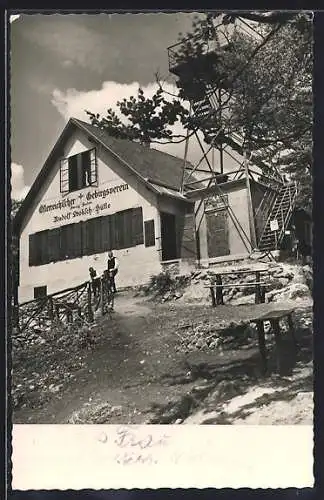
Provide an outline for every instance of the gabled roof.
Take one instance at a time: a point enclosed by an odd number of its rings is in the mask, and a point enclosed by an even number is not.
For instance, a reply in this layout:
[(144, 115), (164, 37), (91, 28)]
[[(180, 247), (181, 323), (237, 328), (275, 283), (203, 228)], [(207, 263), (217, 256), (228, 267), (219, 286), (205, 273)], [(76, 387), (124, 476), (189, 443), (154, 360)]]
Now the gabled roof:
[(71, 117), (54, 146), (23, 202), (14, 219), (13, 226), (14, 232), (18, 232), (24, 217), (40, 189), (43, 183), (53, 168), (55, 161), (62, 157), (62, 147), (65, 141), (76, 128), (83, 131), (95, 142), (102, 146), (117, 159), (151, 190), (157, 194), (173, 197), (189, 202), (180, 192), (181, 187), (184, 163), (182, 159), (149, 147), (130, 141), (111, 137), (104, 131), (99, 128), (77, 119)]
[(153, 182), (160, 183), (169, 188), (179, 191), (181, 187), (184, 162), (184, 160), (150, 147), (141, 145), (141, 144), (127, 140), (119, 139), (110, 136), (104, 131), (92, 125), (77, 119), (71, 119), (74, 123), (100, 141), (105, 147), (121, 157), (125, 161), (130, 165), (144, 178), (149, 179)]

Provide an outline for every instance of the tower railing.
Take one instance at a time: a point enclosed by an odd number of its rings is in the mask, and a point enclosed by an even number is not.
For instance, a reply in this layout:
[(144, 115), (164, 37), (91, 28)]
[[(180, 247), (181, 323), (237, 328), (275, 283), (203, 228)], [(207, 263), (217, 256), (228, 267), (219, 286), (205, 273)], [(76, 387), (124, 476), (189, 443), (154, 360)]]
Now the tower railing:
[[(186, 38), (172, 45), (167, 48), (168, 53), (169, 71), (172, 73), (177, 73), (176, 68), (189, 61), (194, 60), (202, 56), (210, 54), (216, 54), (218, 50), (221, 50), (227, 47), (229, 43), (225, 36), (218, 36), (216, 40), (203, 40), (201, 34), (195, 36), (193, 35)], [(198, 40), (199, 42), (199, 48), (193, 48), (193, 44)]]

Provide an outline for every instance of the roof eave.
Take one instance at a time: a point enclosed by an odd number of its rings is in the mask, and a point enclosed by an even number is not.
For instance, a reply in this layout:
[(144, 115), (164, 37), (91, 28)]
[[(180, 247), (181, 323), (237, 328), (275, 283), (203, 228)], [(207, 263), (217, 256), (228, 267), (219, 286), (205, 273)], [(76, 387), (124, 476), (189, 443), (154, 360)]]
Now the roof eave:
[(53, 159), (59, 150), (63, 141), (68, 130), (71, 126), (71, 124), (76, 125), (73, 119), (70, 118), (53, 147), (44, 163), (42, 168), (38, 174), (21, 205), (18, 210), (13, 220), (13, 231), (18, 235), (21, 229), (22, 224), (27, 210), (35, 195), (39, 189), (39, 185), (43, 178), (46, 174), (51, 163)]

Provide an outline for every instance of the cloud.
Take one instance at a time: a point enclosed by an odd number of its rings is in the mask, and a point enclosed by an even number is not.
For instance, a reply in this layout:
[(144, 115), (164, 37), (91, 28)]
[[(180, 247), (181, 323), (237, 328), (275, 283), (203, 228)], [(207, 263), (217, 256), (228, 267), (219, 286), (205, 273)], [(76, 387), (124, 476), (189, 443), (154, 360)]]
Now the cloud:
[(9, 20), (10, 23), (12, 23), (16, 20), (20, 18), (22, 16), (19, 14), (15, 15), (10, 15)]
[[(133, 95), (136, 95), (140, 84), (137, 81), (130, 84), (123, 84), (111, 81), (105, 81), (100, 89), (85, 91), (79, 91), (75, 89), (69, 89), (64, 92), (57, 89), (54, 90), (52, 96), (52, 103), (66, 120), (72, 116), (82, 119), (86, 119), (85, 108), (93, 112), (103, 114), (110, 106), (117, 111), (118, 109), (116, 105), (117, 101), (121, 100), (125, 97), (128, 98)], [(157, 83), (152, 83), (142, 87), (146, 96), (151, 97), (158, 88)], [(169, 92), (177, 93), (177, 88), (170, 84), (166, 84), (164, 89)]]
[(11, 165), (11, 189), (12, 187), (11, 195), (12, 199), (19, 201), (24, 199), (28, 192), (31, 186), (27, 186), (24, 181), (24, 169), (22, 165), (13, 162)]
[[(108, 81), (103, 83), (101, 89), (86, 91), (79, 91), (75, 89), (69, 89), (64, 92), (56, 88), (52, 94), (52, 103), (62, 116), (67, 120), (71, 117), (75, 117), (88, 122), (88, 119), (85, 110), (104, 115), (107, 109), (111, 107), (118, 112), (118, 109), (116, 105), (117, 101), (121, 100), (125, 97), (136, 96), (139, 85), (138, 81), (130, 84), (124, 84)], [(177, 144), (167, 144), (163, 145), (154, 143), (153, 147), (177, 156), (183, 158), (185, 146), (184, 142)], [(201, 155), (198, 150), (198, 145), (192, 140), (189, 149), (189, 154), (192, 162), (199, 159)], [(158, 88), (156, 83), (151, 83), (142, 87), (146, 97), (151, 97)], [(174, 85), (166, 83), (162, 87), (169, 93), (177, 94), (177, 89)], [(185, 135), (185, 132), (180, 124), (176, 124), (173, 128), (176, 135)]]

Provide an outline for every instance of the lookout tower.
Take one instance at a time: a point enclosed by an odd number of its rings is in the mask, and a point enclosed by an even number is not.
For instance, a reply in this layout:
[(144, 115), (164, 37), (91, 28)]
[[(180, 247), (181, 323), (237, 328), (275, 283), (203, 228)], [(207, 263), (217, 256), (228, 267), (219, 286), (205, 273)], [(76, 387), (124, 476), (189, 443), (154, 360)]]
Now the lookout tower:
[[(191, 122), (195, 128), (194, 132), (201, 151), (201, 157), (195, 166), (186, 161), (188, 147), (186, 143), (182, 189), (184, 195), (197, 201), (195, 211), (197, 230), (203, 217), (206, 201), (211, 197), (218, 198), (241, 233), (241, 237), (248, 241), (248, 245), (251, 251), (256, 249), (268, 251), (277, 248), (283, 238), (292, 214), (297, 194), (296, 184), (286, 184), (279, 171), (272, 165), (266, 164), (255, 149), (251, 156), (245, 139), (236, 131), (225, 130), (222, 118), (227, 111), (226, 104), (231, 98), (231, 90), (235, 84), (235, 68), (228, 72), (229, 57), (227, 57), (236, 42), (238, 36), (249, 37), (253, 42), (256, 51), (265, 44), (271, 33), (239, 17), (231, 22), (226, 21), (225, 15), (220, 15), (206, 23), (206, 28), (186, 38), (168, 48), (169, 71), (176, 76), (181, 98), (190, 102)], [(243, 235), (237, 216), (226, 201), (225, 193), (230, 183), (244, 178), (246, 183), (251, 234)], [(261, 189), (262, 195), (257, 205), (253, 202), (252, 183)], [(274, 220), (279, 228), (275, 231), (271, 231)], [(234, 168), (225, 167), (229, 162)]]

